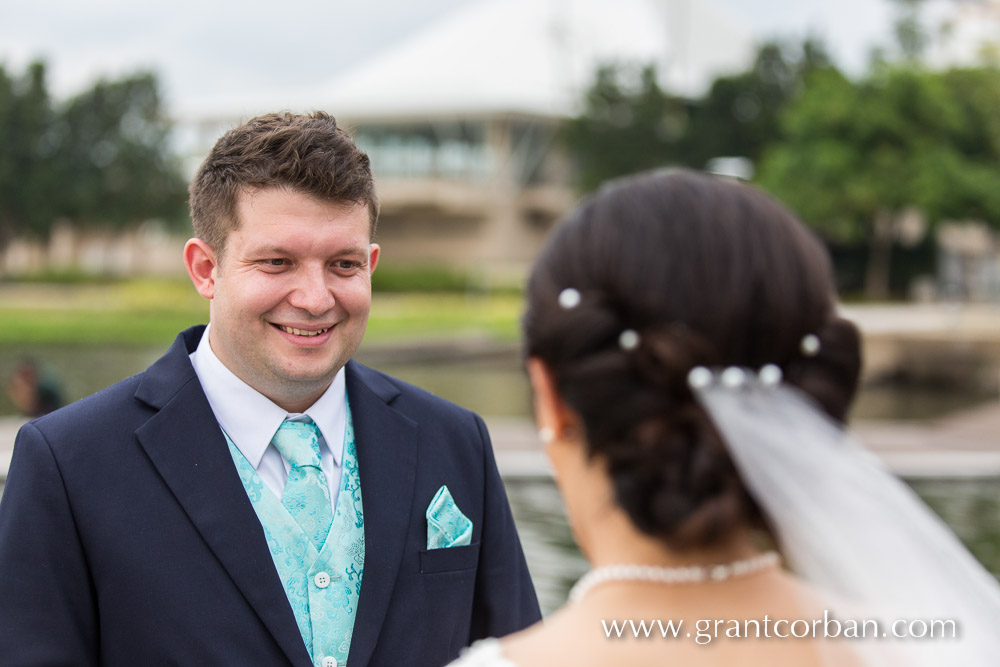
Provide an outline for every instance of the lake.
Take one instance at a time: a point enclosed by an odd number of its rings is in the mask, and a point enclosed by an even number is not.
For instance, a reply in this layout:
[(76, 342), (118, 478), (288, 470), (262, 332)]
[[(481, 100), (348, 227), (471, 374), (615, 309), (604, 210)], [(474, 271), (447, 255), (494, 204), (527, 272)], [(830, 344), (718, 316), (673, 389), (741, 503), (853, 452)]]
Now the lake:
[[(424, 357), (418, 363), (405, 359), (390, 348), (361, 349), (359, 359), (488, 416), (530, 418), (530, 397), (516, 348), (499, 349), (472, 359)], [(506, 478), (505, 482), (543, 610), (547, 613), (562, 604), (570, 587), (586, 568), (564, 518), (558, 493), (550, 480), (534, 478)], [(106, 345), (21, 345), (0, 345), (0, 378), (5, 378), (20, 357), (27, 355), (37, 358), (60, 379), (69, 398), (81, 397), (140, 371), (161, 355), (165, 347)], [(996, 575), (1000, 576), (1000, 478), (978, 479), (923, 479), (910, 481), (912, 486), (967, 544), (976, 556)], [(938, 392), (922, 387), (873, 386), (863, 389), (853, 416), (860, 419), (928, 419), (992, 398), (978, 392)], [(0, 396), (0, 415), (13, 413), (13, 407), (5, 395)]]
[[(587, 570), (587, 565), (577, 548), (565, 519), (558, 492), (551, 480), (534, 479), (506, 479), (505, 484), (543, 613), (547, 614), (559, 607), (566, 599), (570, 587)], [(981, 479), (921, 479), (908, 482), (952, 528), (980, 561), (1000, 579), (1000, 478)]]

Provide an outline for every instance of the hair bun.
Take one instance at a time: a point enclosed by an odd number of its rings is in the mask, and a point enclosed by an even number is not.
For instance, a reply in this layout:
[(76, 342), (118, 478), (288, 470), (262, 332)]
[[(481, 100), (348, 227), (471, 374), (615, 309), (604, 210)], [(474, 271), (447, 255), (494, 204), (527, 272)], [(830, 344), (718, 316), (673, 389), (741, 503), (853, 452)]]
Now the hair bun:
[(862, 363), (860, 333), (854, 323), (838, 316), (833, 316), (820, 331), (814, 332), (820, 343), (819, 351), (813, 356), (799, 356), (788, 363), (785, 370), (785, 380), (813, 398), (835, 420), (843, 422), (858, 387)]
[(702, 409), (693, 401), (646, 419), (635, 427), (621, 445), (602, 448), (618, 502), (640, 530), (678, 549), (710, 545), (726, 535), (741, 523), (758, 521), (759, 515), (756, 506), (746, 493), (723, 443), (714, 426)]

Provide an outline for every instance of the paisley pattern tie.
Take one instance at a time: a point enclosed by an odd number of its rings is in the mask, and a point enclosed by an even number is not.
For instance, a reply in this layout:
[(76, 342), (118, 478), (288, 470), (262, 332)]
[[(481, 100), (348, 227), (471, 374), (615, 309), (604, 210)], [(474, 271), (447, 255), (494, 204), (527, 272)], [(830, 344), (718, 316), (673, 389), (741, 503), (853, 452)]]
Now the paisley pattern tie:
[(319, 446), (319, 430), (315, 423), (285, 420), (279, 427), (271, 442), (291, 466), (281, 499), (284, 506), (317, 548), (321, 551), (333, 522), (333, 514), (327, 479), (322, 470)]

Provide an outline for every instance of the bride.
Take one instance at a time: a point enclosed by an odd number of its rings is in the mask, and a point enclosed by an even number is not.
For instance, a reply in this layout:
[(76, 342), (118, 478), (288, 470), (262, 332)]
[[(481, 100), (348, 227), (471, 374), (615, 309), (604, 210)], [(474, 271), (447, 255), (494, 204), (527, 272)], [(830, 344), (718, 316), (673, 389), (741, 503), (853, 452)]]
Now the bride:
[(478, 642), (454, 666), (527, 667), (538, 665), (890, 665), (995, 665), (1000, 649), (994, 626), (1000, 619), (1000, 587), (920, 500), (843, 431), (842, 424), (858, 385), (861, 343), (854, 325), (837, 316), (830, 265), (824, 249), (785, 207), (753, 188), (688, 170), (645, 174), (611, 184), (583, 204), (560, 225), (537, 260), (530, 278), (524, 336), (537, 420), (574, 535), (592, 568), (571, 591), (569, 603), (540, 624), (503, 639)]

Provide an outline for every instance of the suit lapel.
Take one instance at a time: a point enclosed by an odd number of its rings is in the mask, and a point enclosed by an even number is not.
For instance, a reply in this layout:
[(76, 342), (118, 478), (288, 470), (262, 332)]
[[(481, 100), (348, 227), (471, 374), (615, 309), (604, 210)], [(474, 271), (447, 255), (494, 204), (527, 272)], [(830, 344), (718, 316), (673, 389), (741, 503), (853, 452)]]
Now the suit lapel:
[(365, 548), (365, 567), (348, 664), (365, 666), (370, 660), (388, 608), (393, 588), (402, 559), (409, 523), (415, 479), (418, 425), (389, 406), (400, 391), (377, 373), (350, 361), (347, 367), (346, 385), (354, 425), (364, 516)]
[(205, 541), (294, 665), (311, 666), (311, 660), (301, 638), (295, 619), (272, 561), (259, 521), (239, 478), (224, 438), (188, 359), (188, 348), (194, 349), (201, 334), (199, 329), (183, 332), (168, 353), (149, 369), (135, 396), (160, 410), (135, 433), (152, 462)]

